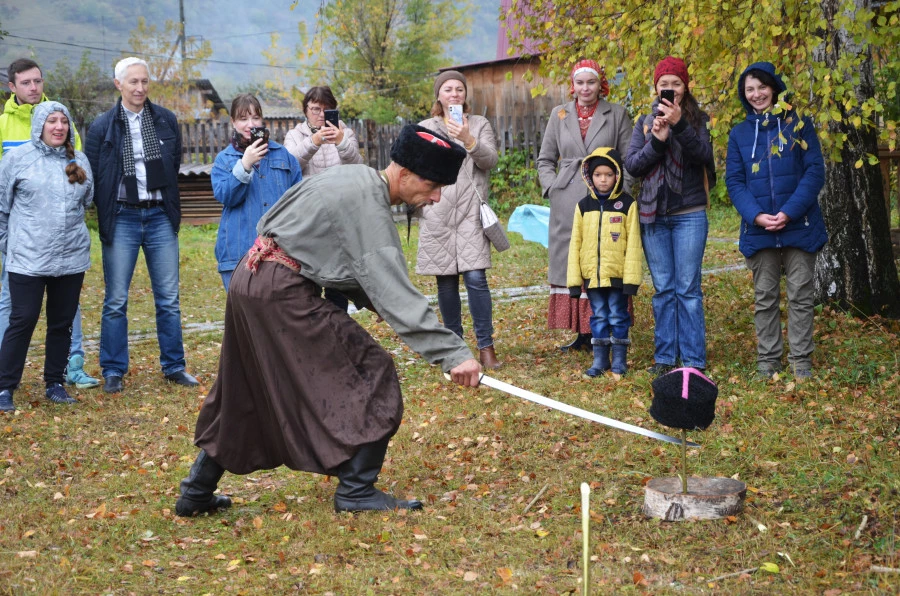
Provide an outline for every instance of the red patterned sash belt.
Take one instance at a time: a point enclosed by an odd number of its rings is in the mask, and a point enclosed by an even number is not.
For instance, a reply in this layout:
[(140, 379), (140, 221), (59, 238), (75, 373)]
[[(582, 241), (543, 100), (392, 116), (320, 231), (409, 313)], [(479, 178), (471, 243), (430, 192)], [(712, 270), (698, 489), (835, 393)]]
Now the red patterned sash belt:
[(287, 267), (296, 273), (300, 274), (301, 264), (292, 258), (277, 245), (272, 237), (258, 236), (248, 253), (246, 266), (254, 275), (257, 271), (261, 261), (273, 261)]

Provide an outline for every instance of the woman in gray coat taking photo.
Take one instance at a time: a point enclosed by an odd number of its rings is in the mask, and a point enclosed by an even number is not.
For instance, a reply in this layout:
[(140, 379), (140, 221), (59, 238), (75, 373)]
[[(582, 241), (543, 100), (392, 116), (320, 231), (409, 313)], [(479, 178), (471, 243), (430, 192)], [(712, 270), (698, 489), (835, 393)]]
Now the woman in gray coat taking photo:
[(31, 141), (6, 154), (0, 164), (0, 250), (6, 254), (12, 306), (10, 321), (0, 347), (0, 411), (15, 411), (12, 395), (21, 380), (29, 346), (41, 309), (45, 292), (47, 297), (46, 312), (47, 322), (44, 376), (47, 400), (59, 404), (72, 404), (78, 401), (68, 395), (63, 385), (70, 343), (72, 323), (77, 309), (85, 271), (90, 267), (90, 236), (84, 220), (85, 209), (92, 202), (92, 177), (87, 157), (73, 148), (75, 133), (68, 110), (58, 102), (44, 102), (35, 107), (32, 119)]

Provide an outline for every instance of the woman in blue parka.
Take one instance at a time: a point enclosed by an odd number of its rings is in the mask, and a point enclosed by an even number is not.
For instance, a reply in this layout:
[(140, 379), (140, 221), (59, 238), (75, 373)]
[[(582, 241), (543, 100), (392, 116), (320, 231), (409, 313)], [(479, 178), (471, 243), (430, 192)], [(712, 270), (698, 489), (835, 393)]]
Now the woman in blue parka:
[(217, 155), (211, 174), (214, 198), (224, 206), (220, 221), (215, 250), (219, 273), (227, 291), (234, 268), (252, 246), (257, 237), (256, 226), (260, 219), (285, 191), (302, 179), (300, 163), (280, 144), (260, 138), (251, 139), (251, 128), (263, 126), (262, 108), (256, 97), (250, 94), (240, 94), (232, 101), (231, 116), (234, 130), (231, 144)]
[(731, 201), (741, 216), (740, 249), (753, 276), (755, 295), (755, 324), (758, 342), (757, 375), (759, 379), (769, 379), (782, 369), (783, 340), (780, 319), (780, 278), (783, 270), (786, 279), (788, 319), (789, 363), (796, 379), (812, 377), (814, 294), (814, 273), (816, 254), (827, 241), (828, 237), (818, 202), (818, 195), (824, 184), (824, 160), (812, 120), (798, 117), (793, 111), (774, 111), (775, 105), (786, 88), (772, 63), (758, 62), (749, 66), (738, 79), (738, 96), (747, 111), (747, 118), (730, 131), (726, 165), (726, 182)]

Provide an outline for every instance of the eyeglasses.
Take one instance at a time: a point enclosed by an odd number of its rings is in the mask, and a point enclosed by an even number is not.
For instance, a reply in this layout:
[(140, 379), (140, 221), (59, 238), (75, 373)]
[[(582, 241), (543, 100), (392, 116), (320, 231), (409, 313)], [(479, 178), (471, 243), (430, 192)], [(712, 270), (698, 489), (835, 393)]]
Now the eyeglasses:
[(312, 114), (319, 115), (323, 113), (323, 108), (319, 107), (308, 107), (307, 110)]

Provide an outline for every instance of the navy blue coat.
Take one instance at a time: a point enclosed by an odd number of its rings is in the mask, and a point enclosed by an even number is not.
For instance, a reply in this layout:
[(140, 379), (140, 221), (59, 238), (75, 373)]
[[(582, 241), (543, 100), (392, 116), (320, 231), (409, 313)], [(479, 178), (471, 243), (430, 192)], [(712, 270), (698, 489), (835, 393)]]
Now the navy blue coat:
[[(85, 140), (84, 151), (89, 160), (94, 177), (94, 190), (93, 199), (97, 209), (100, 240), (105, 244), (112, 243), (120, 184), (123, 175), (122, 168), (124, 129), (125, 123), (117, 117), (121, 98), (112, 109), (96, 118), (89, 127)], [(177, 235), (179, 229), (181, 213), (178, 177), (182, 153), (182, 143), (180, 130), (175, 113), (160, 106), (150, 103), (157, 135), (159, 139), (167, 186), (161, 189), (164, 200), (163, 207)]]
[[(750, 69), (759, 69), (772, 75), (780, 86), (775, 97), (786, 89), (771, 63), (759, 62), (749, 66), (739, 78), (738, 95), (747, 112), (746, 120), (731, 129), (726, 162), (726, 184), (732, 202), (742, 217), (739, 249), (748, 258), (761, 249), (791, 247), (813, 253), (821, 249), (828, 239), (817, 197), (824, 184), (824, 160), (812, 120), (808, 118), (799, 119), (794, 112), (756, 114), (746, 99), (743, 90), (745, 77)], [(775, 215), (782, 212), (791, 219), (784, 228), (776, 232), (771, 232), (753, 222), (760, 213)]]

